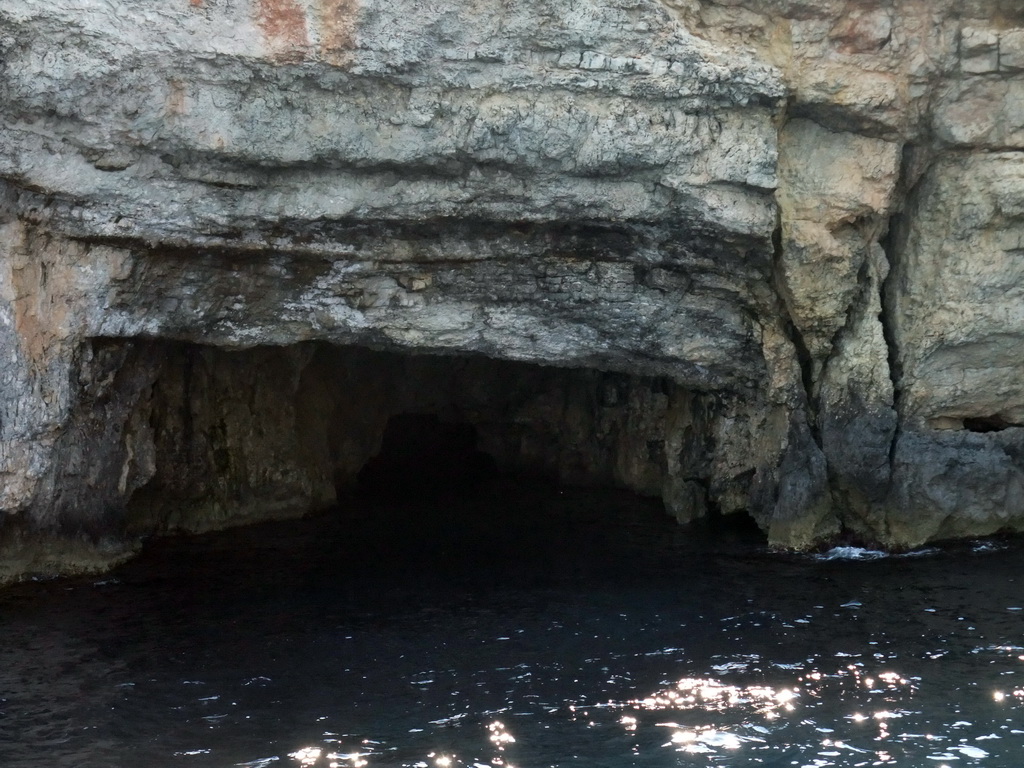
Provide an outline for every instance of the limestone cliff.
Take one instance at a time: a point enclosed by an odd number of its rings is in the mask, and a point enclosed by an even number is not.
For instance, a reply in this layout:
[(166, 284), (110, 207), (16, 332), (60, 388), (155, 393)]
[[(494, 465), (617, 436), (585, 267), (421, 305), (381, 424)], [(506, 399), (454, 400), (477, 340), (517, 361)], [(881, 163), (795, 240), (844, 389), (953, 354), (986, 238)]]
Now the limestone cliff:
[(424, 3), (403, 0), (5, 0), (0, 10), (0, 529), (4, 579), (35, 569), (91, 568), (125, 555), (140, 535), (297, 514), (329, 504), (377, 451), (389, 417), (415, 411), (470, 425), (498, 465), (659, 495), (682, 522), (707, 514), (749, 512), (779, 547), (807, 548), (845, 531), (893, 547), (1024, 527), (1024, 286), (1024, 11), (1008, 0), (524, 0), (514, 3)]

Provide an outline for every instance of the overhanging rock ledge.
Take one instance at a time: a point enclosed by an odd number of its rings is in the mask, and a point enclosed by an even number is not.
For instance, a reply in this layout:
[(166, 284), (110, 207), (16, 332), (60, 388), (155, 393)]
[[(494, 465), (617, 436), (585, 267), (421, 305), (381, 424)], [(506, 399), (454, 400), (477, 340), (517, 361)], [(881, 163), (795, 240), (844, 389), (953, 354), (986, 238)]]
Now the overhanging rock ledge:
[(0, 577), (101, 567), (129, 553), (140, 535), (294, 515), (329, 504), (377, 450), (388, 418), (413, 411), (471, 424), (499, 466), (538, 468), (568, 481), (612, 484), (660, 497), (682, 523), (709, 513), (749, 513), (777, 546), (806, 549), (844, 532), (894, 548), (1024, 527), (1024, 361), (1015, 352), (1024, 333), (1019, 266), (1024, 241), (1024, 118), (1008, 105), (1024, 101), (1024, 15), (1006, 2), (888, 2), (532, 0), (511, 4), (352, 0), (113, 0), (8, 0), (0, 12)]

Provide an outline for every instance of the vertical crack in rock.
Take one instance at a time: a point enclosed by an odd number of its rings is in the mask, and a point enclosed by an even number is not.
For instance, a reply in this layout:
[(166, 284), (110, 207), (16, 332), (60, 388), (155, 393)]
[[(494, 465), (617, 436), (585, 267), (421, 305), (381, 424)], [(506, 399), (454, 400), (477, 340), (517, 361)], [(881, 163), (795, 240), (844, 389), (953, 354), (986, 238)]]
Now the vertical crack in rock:
[(788, 406), (786, 434), (778, 468), (778, 487), (768, 520), (758, 519), (773, 546), (807, 548), (831, 538), (839, 528), (830, 499), (826, 458), (823, 452), (815, 397), (816, 377), (814, 361), (802, 332), (793, 315), (791, 303), (793, 297), (784, 279), (786, 254), (783, 228), (786, 205), (780, 205), (777, 210), (777, 224), (772, 236), (774, 310), (785, 339), (789, 359), (783, 364), (777, 359), (774, 364), (791, 371), (783, 388)]
[(939, 147), (937, 151), (908, 155), (908, 197), (894, 249), (898, 253), (894, 277), (887, 289), (889, 318), (898, 358), (900, 431), (893, 450), (894, 492), (888, 515), (892, 542), (910, 546), (932, 539), (962, 536), (966, 530), (985, 533), (1024, 528), (1024, 464), (1020, 461), (1024, 432), (1016, 427), (976, 432), (968, 426), (979, 423), (1019, 424), (1024, 404), (1018, 345), (1024, 328), (1018, 318), (1019, 284), (1015, 278), (1024, 230), (1019, 202), (1024, 182), (1020, 153), (989, 152), (988, 148)]
[(820, 398), (824, 450), (829, 462), (829, 475), (833, 498), (847, 534), (874, 544), (884, 539), (884, 508), (891, 490), (890, 448), (899, 424), (895, 408), (891, 375), (890, 348), (885, 337), (883, 286), (890, 273), (882, 233), (889, 219), (875, 219), (861, 224), (866, 252), (857, 276), (858, 290), (847, 311), (846, 321), (833, 340), (833, 352), (823, 365)]
[(905, 217), (910, 215), (907, 209), (913, 197), (914, 189), (927, 171), (920, 167), (920, 147), (908, 143), (903, 149), (898, 187), (898, 199), (902, 201), (900, 206), (891, 216), (887, 233), (881, 244), (889, 262), (890, 269), (881, 287), (881, 301), (882, 311), (879, 316), (888, 352), (888, 365), (893, 391), (893, 408), (897, 415), (897, 420), (888, 451), (889, 457), (890, 475), (895, 471), (896, 449), (902, 430), (900, 415), (901, 381), (902, 372), (897, 338), (894, 326), (893, 285), (900, 271), (901, 253), (906, 235)]
[(793, 346), (800, 372), (800, 377), (807, 414), (807, 422), (816, 443), (821, 446), (820, 430), (818, 425), (816, 385), (817, 378), (814, 361), (802, 333), (793, 320), (788, 291), (781, 278), (784, 255), (783, 248), (781, 213), (772, 237), (773, 249), (773, 276), (783, 327), (789, 340)]

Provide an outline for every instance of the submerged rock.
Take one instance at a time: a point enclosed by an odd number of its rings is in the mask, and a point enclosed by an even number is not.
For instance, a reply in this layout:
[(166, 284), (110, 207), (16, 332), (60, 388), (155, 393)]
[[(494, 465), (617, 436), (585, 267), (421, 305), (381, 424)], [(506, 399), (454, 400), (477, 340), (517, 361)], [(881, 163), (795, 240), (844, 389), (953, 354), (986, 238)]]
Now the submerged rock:
[(8, 1), (0, 11), (0, 521), (10, 577), (35, 569), (26, 541), (121, 557), (141, 535), (299, 514), (333, 503), (378, 451), (389, 419), (415, 412), (467, 427), (498, 467), (658, 495), (682, 523), (713, 512), (750, 514), (778, 547), (811, 548), (843, 531), (890, 548), (1024, 527), (1024, 365), (1015, 352), (1024, 333), (1016, 259), (1024, 249), (1023, 119), (1013, 106), (1024, 81), (1024, 14), (1010, 2), (842, 2), (667, 0), (530, 0), (509, 5), (359, 0), (177, 0), (167, 4)]

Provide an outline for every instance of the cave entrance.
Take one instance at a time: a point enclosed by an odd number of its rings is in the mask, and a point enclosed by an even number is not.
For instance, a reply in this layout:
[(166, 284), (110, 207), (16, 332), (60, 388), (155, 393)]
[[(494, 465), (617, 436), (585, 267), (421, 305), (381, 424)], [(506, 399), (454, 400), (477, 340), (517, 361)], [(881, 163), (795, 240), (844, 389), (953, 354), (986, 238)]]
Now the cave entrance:
[(390, 417), (384, 430), (379, 453), (369, 459), (357, 475), (357, 487), (361, 495), (387, 498), (424, 495), (437, 497), (461, 494), (479, 487), (482, 483), (497, 478), (498, 472), (496, 461), (478, 448), (478, 433), (473, 425), (463, 422), (444, 422), (436, 414), (402, 413)]
[(128, 461), (116, 479), (128, 500), (129, 527), (141, 532), (209, 529), (340, 506), (361, 494), (458, 494), (496, 477), (529, 477), (569, 486), (625, 490), (661, 501), (683, 523), (704, 516), (708, 506), (707, 489), (713, 455), (715, 400), (685, 390), (667, 379), (515, 362), (480, 356), (405, 354), (315, 343), (232, 351), (189, 344), (131, 342), (131, 349), (107, 348), (96, 354), (118, 354), (122, 369), (135, 371), (127, 382), (149, 381), (124, 429)]

